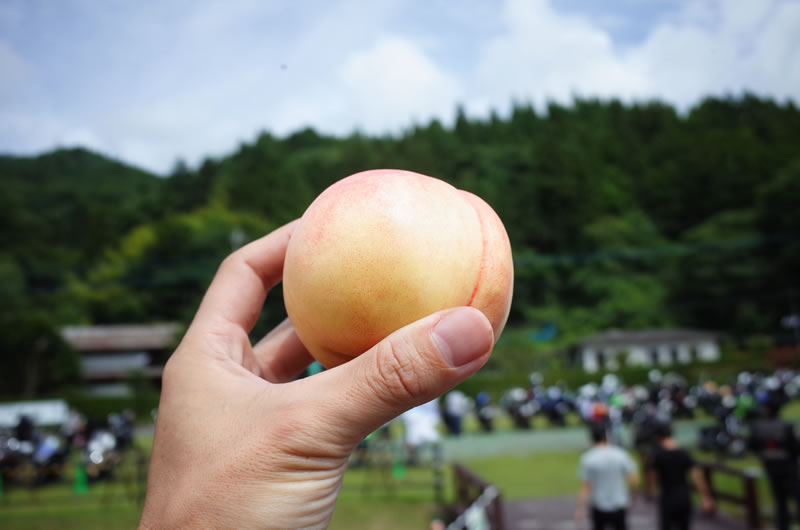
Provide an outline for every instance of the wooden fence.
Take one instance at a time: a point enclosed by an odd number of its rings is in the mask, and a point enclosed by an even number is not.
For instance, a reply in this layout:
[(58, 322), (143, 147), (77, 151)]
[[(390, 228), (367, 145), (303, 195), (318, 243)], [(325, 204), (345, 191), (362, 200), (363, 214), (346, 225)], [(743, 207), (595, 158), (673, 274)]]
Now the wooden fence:
[[(737, 506), (743, 507), (745, 511), (745, 518), (749, 528), (756, 530), (762, 528), (762, 521), (757, 486), (758, 474), (726, 466), (720, 463), (708, 462), (698, 462), (698, 466), (702, 471), (710, 490), (711, 495), (716, 502), (722, 501)], [(736, 494), (720, 490), (715, 487), (713, 478), (718, 475), (725, 475), (739, 480), (741, 484), (741, 494)]]
[[(758, 494), (757, 483), (759, 474), (735, 468), (716, 462), (698, 461), (697, 465), (701, 470), (709, 487), (710, 493), (716, 504), (722, 502), (744, 508), (746, 522), (749, 528), (755, 530), (762, 528), (761, 508)], [(721, 490), (715, 486), (715, 476), (722, 476), (731, 477), (742, 485), (739, 494)], [(643, 471), (645, 478), (643, 482), (645, 498), (651, 501), (654, 497), (654, 493), (650, 487), (650, 481), (646, 479), (650, 470), (645, 464)]]
[(463, 520), (468, 509), (472, 507), (483, 510), (492, 530), (504, 530), (503, 505), (499, 490), (494, 486), (478, 476), (461, 464), (453, 463), (454, 483), (456, 494), (456, 503), (452, 508), (453, 522), (447, 529), (460, 529), (465, 527)]

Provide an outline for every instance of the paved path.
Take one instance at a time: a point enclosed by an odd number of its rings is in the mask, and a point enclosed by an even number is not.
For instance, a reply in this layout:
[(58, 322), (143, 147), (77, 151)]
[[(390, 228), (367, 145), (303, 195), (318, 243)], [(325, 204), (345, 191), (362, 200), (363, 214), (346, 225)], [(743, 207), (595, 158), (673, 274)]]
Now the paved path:
[[(504, 501), (504, 521), (507, 530), (582, 530), (589, 527), (585, 523), (581, 526), (577, 525), (573, 518), (576, 502), (575, 496), (528, 500)], [(628, 515), (628, 530), (654, 530), (658, 528), (655, 505), (651, 503), (640, 501), (635, 503)], [(744, 530), (748, 527), (743, 522), (720, 515), (711, 518), (702, 514), (696, 514), (692, 523), (692, 530)]]
[[(488, 433), (472, 433), (457, 437), (447, 436), (442, 441), (445, 458), (449, 461), (456, 461), (504, 455), (525, 455), (536, 452), (559, 451), (583, 451), (590, 447), (587, 427), (566, 427), (560, 428), (537, 429), (526, 431), (519, 430)], [(694, 447), (697, 442), (697, 433), (702, 424), (697, 422), (676, 422), (673, 426), (676, 438), (684, 447)], [(624, 435), (630, 438), (631, 433)]]
[[(507, 455), (526, 455), (536, 452), (580, 450), (581, 451), (588, 449), (590, 444), (586, 427), (574, 427), (503, 431), (488, 433), (470, 433), (459, 437), (445, 436), (442, 441), (444, 458), (449, 461), (459, 461), (467, 459)], [(697, 442), (697, 431), (702, 424), (698, 422), (682, 421), (673, 425), (677, 439), (687, 447), (693, 447)], [(153, 438), (154, 424), (135, 426), (135, 436)]]

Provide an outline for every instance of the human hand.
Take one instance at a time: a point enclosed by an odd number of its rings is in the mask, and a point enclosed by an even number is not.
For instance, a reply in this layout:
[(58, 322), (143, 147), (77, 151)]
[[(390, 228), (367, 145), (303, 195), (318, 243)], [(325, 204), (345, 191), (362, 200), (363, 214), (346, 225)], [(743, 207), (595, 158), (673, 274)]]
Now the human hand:
[(714, 500), (709, 496), (702, 496), (702, 503), (703, 511), (707, 513), (713, 513), (716, 508)]
[(493, 329), (484, 315), (473, 307), (443, 310), (402, 328), (359, 357), (343, 365), (305, 379), (293, 380), (312, 360), (287, 319), (253, 347), (248, 336), (258, 318), (268, 291), (280, 281), (286, 248), (296, 223), (291, 223), (233, 253), (222, 263), (183, 339), (165, 367), (145, 504), (140, 524), (142, 528), (167, 527), (323, 527), (330, 521), (349, 455), (366, 435), (406, 410), (441, 395), (478, 370), (488, 359), (493, 343)]
[[(585, 510), (579, 511), (577, 509), (573, 515), (572, 528), (579, 530), (583, 530), (587, 528), (587, 516)], [(567, 523), (565, 526), (569, 525)]]
[(577, 528), (581, 528), (586, 519), (586, 507), (583, 502), (578, 502), (576, 505), (573, 516), (573, 519)]
[(629, 510), (636, 506), (638, 497), (638, 493), (635, 489), (631, 489), (629, 493), (628, 504), (627, 509)]

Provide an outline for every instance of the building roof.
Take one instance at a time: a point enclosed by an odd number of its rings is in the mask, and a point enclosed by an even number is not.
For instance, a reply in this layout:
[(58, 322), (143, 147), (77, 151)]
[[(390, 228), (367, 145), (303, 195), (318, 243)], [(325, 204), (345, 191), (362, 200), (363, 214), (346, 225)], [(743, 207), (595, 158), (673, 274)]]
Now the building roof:
[(586, 337), (579, 344), (583, 346), (600, 347), (642, 345), (650, 345), (684, 343), (692, 343), (704, 341), (714, 341), (718, 338), (714, 332), (690, 329), (652, 329), (650, 330), (638, 330), (632, 331), (612, 330)]
[(175, 346), (179, 337), (180, 325), (173, 323), (160, 323), (158, 324), (134, 325), (69, 326), (62, 328), (61, 335), (73, 348), (80, 352), (143, 351), (169, 349)]

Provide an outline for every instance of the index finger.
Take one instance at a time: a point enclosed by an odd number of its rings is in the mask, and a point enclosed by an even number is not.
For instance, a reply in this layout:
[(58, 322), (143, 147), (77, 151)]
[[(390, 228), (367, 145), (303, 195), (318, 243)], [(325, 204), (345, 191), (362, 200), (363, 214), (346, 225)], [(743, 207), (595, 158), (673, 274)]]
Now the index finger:
[(201, 303), (192, 326), (219, 323), (233, 324), (240, 327), (247, 333), (251, 331), (259, 316), (268, 292), (281, 280), (286, 249), (297, 222), (295, 220), (248, 244), (231, 254), (222, 262)]

